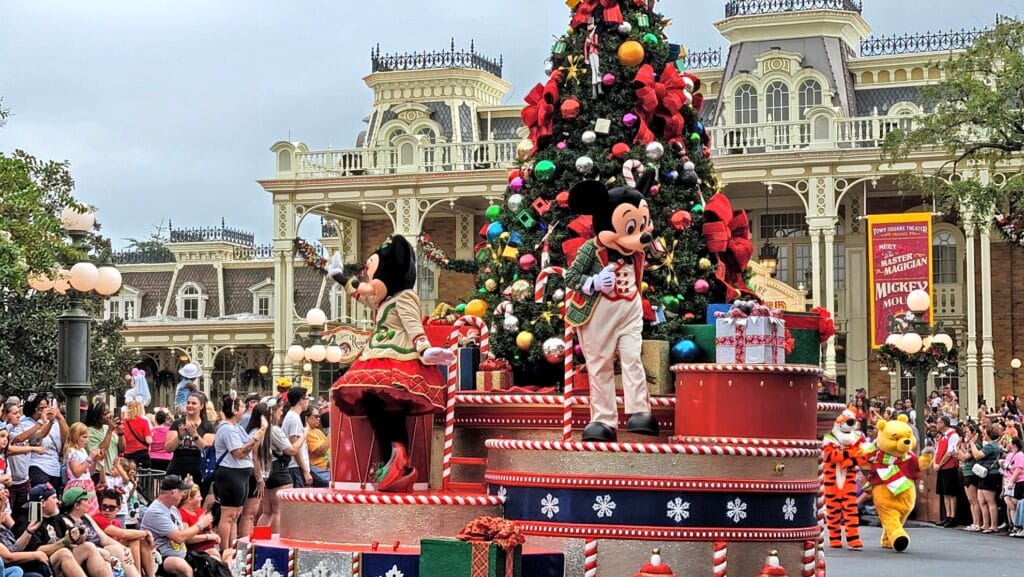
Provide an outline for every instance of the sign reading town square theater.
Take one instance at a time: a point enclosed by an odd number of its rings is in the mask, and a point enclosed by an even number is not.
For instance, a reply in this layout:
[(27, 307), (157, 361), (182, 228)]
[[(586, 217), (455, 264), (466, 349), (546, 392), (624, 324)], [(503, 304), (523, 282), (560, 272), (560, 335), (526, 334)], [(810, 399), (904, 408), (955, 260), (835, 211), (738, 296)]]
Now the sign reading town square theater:
[[(919, 289), (927, 291), (932, 297), (932, 215), (928, 213), (907, 213), (868, 216), (869, 254), (870, 261), (869, 274), (871, 301), (871, 326), (873, 347), (880, 347), (891, 333), (895, 331), (894, 320), (907, 312), (906, 298), (911, 291)], [(926, 319), (931, 323), (931, 311), (928, 311)]]

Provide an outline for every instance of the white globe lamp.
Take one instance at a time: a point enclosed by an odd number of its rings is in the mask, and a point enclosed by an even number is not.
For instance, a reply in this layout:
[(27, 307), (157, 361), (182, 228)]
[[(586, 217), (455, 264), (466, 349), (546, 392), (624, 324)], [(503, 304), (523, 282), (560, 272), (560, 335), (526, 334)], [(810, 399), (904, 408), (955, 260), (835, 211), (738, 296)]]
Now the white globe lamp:
[(335, 345), (329, 345), (326, 349), (326, 360), (331, 363), (340, 363), (343, 356), (343, 351), (339, 346)]
[(102, 296), (109, 296), (118, 292), (122, 285), (122, 276), (120, 272), (116, 267), (110, 266), (101, 266), (98, 270), (98, 278), (94, 290)]
[(303, 361), (305, 356), (305, 348), (298, 344), (295, 344), (290, 346), (287, 352), (288, 358), (294, 363), (299, 363)]
[(62, 295), (66, 294), (70, 288), (69, 273), (66, 269), (61, 269), (58, 273), (54, 281), (53, 287), (56, 292)]
[(927, 291), (917, 289), (909, 293), (907, 297), (907, 305), (910, 310), (915, 313), (922, 313), (927, 312), (931, 304), (931, 299)]
[(938, 333), (940, 334), (935, 335), (931, 342), (934, 344), (940, 344), (944, 346), (947, 352), (953, 349), (953, 342), (951, 337), (947, 334), (943, 333)]
[(325, 360), (327, 355), (327, 351), (325, 346), (321, 344), (317, 344), (307, 348), (306, 353), (307, 359), (314, 362), (321, 362)]
[(70, 283), (73, 288), (80, 292), (87, 292), (94, 289), (99, 279), (99, 272), (97, 267), (90, 262), (78, 262), (70, 269)]
[(1014, 358), (1010, 361), (1010, 365), (1012, 369), (1020, 369), (1022, 365), (1022, 362), (1020, 358)]
[(311, 308), (306, 315), (306, 322), (311, 326), (323, 326), (326, 324), (327, 318), (323, 310), (316, 308)]
[(67, 231), (72, 232), (87, 232), (93, 229), (95, 222), (95, 214), (90, 210), (80, 211), (72, 207), (66, 207), (61, 213), (61, 220), (63, 228)]
[(889, 335), (886, 339), (885, 344), (890, 346), (899, 347), (901, 339), (901, 334), (894, 333)]
[(28, 278), (28, 283), (31, 288), (39, 292), (44, 292), (52, 289), (54, 285), (54, 281), (44, 274), (38, 274)]
[(907, 354), (916, 354), (922, 350), (923, 343), (922, 338), (919, 334), (913, 332), (909, 332), (901, 336), (899, 348)]

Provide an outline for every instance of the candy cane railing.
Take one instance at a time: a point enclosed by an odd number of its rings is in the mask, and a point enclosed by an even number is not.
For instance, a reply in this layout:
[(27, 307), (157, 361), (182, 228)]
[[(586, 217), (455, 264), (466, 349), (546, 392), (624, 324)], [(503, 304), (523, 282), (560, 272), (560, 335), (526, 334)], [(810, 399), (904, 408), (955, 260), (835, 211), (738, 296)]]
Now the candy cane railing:
[[(573, 358), (574, 329), (567, 321), (567, 304), (574, 296), (574, 292), (566, 288), (561, 309), (564, 327), (564, 346), (563, 363), (564, 367), (563, 404), (563, 441), (571, 440), (572, 432), (572, 414), (575, 374)], [(543, 269), (538, 276), (535, 283), (535, 302), (539, 304), (544, 303), (548, 278), (553, 275), (565, 278), (565, 271), (562, 267), (552, 266)]]
[(480, 483), (460, 483), (451, 481), (452, 465), (478, 466), (486, 467), (486, 458), (474, 457), (457, 457), (453, 455), (455, 411), (455, 403), (459, 382), (457, 357), (458, 353), (458, 340), (461, 335), (460, 327), (469, 325), (477, 328), (480, 333), (480, 353), (482, 358), (490, 358), (489, 330), (485, 322), (479, 317), (466, 315), (457, 319), (453, 325), (454, 330), (450, 335), (448, 341), (448, 347), (456, 356), (456, 363), (448, 368), (445, 420), (443, 464), (442, 475), (442, 491), (462, 491), (483, 492), (485, 486)]

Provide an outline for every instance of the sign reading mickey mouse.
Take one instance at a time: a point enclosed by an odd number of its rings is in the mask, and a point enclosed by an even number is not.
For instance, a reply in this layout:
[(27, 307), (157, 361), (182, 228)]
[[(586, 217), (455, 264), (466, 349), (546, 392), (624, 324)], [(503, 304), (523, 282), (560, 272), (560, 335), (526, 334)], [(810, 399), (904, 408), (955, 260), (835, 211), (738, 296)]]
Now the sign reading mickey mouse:
[(331, 277), (345, 288), (348, 295), (361, 304), (374, 309), (375, 329), (358, 359), (332, 386), (332, 398), (342, 412), (350, 416), (366, 416), (380, 445), (384, 465), (376, 470), (377, 491), (405, 492), (411, 489), (417, 473), (408, 456), (409, 437), (406, 424), (407, 417), (444, 411), (445, 381), (436, 365), (450, 365), (455, 363), (454, 354), (447, 349), (429, 346), (422, 324), (419, 299), (414, 288), (416, 280), (415, 254), (409, 242), (400, 234), (388, 238), (367, 260), (358, 275), (352, 275), (343, 267), (339, 255), (335, 256), (328, 270)]
[[(644, 266), (644, 248), (652, 242), (653, 225), (648, 204), (642, 192), (634, 188), (620, 187), (609, 190), (601, 182), (586, 180), (573, 187), (569, 196), (569, 207), (575, 214), (592, 215), (594, 236), (581, 246), (566, 275), (566, 285), (574, 289), (573, 299), (568, 303), (566, 319), (574, 327), (588, 367), (590, 381), (591, 421), (583, 432), (583, 441), (615, 442), (618, 419), (613, 368), (616, 352), (620, 361), (626, 413), (630, 415), (627, 427), (628, 432), (654, 436), (658, 435), (658, 424), (651, 414), (645, 371), (641, 361), (643, 314), (640, 290)], [(654, 182), (646, 174), (640, 188), (646, 191)]]

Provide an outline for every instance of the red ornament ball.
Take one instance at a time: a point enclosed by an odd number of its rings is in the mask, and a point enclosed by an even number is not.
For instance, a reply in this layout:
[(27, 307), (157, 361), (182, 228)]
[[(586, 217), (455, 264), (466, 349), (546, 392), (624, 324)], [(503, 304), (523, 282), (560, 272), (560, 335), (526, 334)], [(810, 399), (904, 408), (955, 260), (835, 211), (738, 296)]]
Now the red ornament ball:
[(522, 177), (521, 173), (519, 169), (514, 169), (508, 172), (508, 180), (510, 184), (514, 179), (519, 178), (521, 179)]
[(677, 210), (670, 215), (670, 224), (674, 230), (684, 230), (692, 226), (693, 220), (691, 214), (684, 210)]
[(629, 153), (630, 149), (629, 145), (623, 142), (619, 142), (613, 145), (610, 157), (620, 159), (624, 156)]
[(568, 120), (572, 120), (578, 117), (580, 113), (580, 102), (574, 98), (569, 98), (562, 102), (560, 109), (561, 116)]
[(617, 80), (614, 74), (607, 73), (602, 76), (602, 83), (606, 86), (611, 86), (615, 84)]
[(557, 194), (555, 199), (557, 204), (558, 204), (559, 208), (566, 209), (569, 207), (569, 191), (565, 191), (563, 190)]
[(709, 283), (703, 279), (697, 279), (694, 284), (694, 291), (698, 294), (705, 294), (709, 291), (710, 287)]

